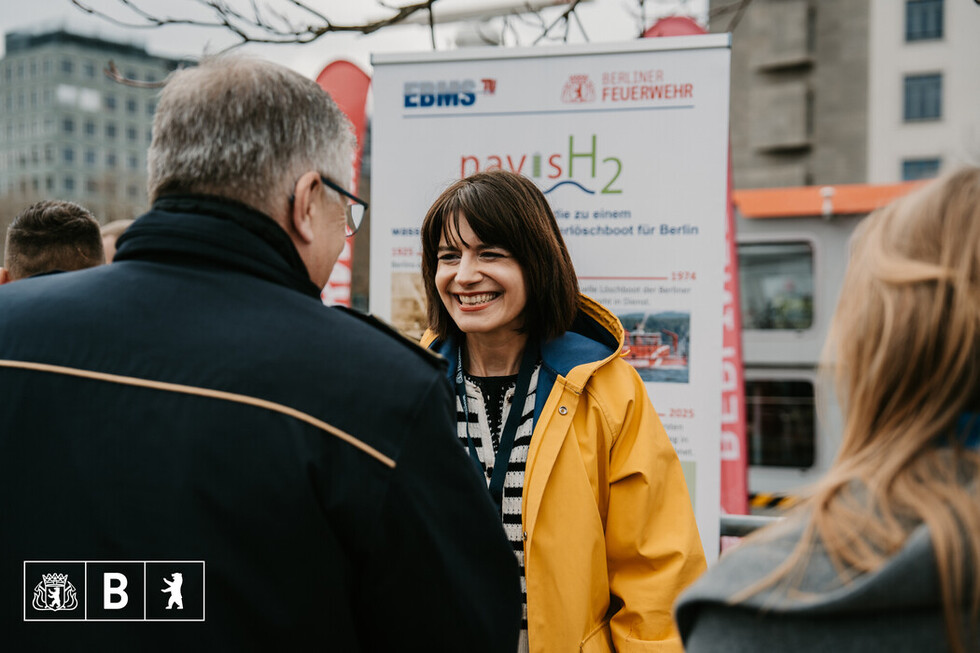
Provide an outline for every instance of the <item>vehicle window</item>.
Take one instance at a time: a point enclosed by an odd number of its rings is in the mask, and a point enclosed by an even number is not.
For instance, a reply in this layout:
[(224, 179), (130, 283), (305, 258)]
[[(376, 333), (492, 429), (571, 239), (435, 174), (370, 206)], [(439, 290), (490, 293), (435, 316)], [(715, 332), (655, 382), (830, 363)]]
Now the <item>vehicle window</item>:
[(781, 330), (798, 330), (810, 328), (813, 324), (813, 249), (809, 242), (767, 242), (763, 243), (739, 243), (738, 248), (738, 259), (743, 329)]
[(746, 380), (746, 420), (750, 465), (783, 467), (806, 468), (813, 466), (815, 458), (815, 412), (813, 383), (805, 380)]

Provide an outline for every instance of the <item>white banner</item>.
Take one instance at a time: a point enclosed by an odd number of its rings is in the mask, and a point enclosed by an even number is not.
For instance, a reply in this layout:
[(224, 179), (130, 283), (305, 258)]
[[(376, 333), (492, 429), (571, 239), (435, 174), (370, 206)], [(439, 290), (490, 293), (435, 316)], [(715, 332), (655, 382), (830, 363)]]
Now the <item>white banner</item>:
[(639, 372), (683, 464), (708, 559), (716, 558), (719, 533), (719, 449), (722, 343), (722, 306), (727, 174), (730, 40), (727, 34), (638, 40), (625, 44), (523, 49), (486, 48), (436, 53), (374, 56), (370, 310), (412, 335), (419, 336), (425, 325), (424, 293), (420, 276), (420, 224), (429, 206), (449, 183), (475, 172), (501, 166), (533, 179), (550, 201), (572, 255), (582, 291), (617, 314), (628, 332), (629, 360)]

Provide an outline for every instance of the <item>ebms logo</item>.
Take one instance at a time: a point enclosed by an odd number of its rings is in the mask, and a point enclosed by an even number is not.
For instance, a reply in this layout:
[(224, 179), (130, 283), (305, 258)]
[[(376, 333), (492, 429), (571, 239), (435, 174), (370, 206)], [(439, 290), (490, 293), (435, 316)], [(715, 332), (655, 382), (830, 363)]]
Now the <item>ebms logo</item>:
[(469, 79), (460, 81), (446, 81), (432, 82), (428, 81), (414, 82), (406, 82), (404, 88), (404, 108), (412, 108), (445, 107), (454, 106), (472, 106), (476, 100), (476, 81)]

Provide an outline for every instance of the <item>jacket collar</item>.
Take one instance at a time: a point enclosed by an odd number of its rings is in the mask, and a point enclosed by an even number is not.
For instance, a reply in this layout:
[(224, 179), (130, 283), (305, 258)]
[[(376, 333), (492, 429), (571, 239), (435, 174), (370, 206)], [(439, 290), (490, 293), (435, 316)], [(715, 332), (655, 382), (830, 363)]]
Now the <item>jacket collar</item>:
[[(551, 388), (558, 377), (564, 377), (566, 385), (579, 394), (595, 370), (617, 355), (621, 351), (624, 339), (623, 327), (617, 317), (593, 299), (580, 294), (578, 312), (571, 330), (554, 339), (541, 343), (542, 370), (539, 376), (535, 421), (540, 414)], [(437, 340), (431, 331), (426, 331), (421, 340), (421, 346), (434, 350), (451, 362), (448, 372), (450, 383), (455, 373), (454, 363), (457, 359), (458, 343), (454, 337), (444, 341)]]
[(151, 261), (192, 265), (215, 266), (251, 274), (318, 298), (321, 292), (310, 279), (304, 263), (288, 235), (273, 219), (249, 206), (226, 198), (204, 195), (169, 195), (156, 200), (149, 212), (140, 217), (118, 240), (115, 261)]

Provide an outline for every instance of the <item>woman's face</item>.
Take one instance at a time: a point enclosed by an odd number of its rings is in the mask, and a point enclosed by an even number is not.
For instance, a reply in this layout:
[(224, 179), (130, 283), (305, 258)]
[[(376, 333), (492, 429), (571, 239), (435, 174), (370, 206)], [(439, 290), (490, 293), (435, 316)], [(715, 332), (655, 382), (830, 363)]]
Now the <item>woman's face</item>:
[(443, 303), (456, 325), (463, 333), (482, 336), (513, 335), (523, 324), (523, 314), (527, 299), (523, 270), (510, 252), (500, 247), (485, 245), (472, 230), (464, 216), (460, 216), (458, 240), (455, 244), (447, 242), (445, 235), (440, 238), (435, 279), (435, 284)]

